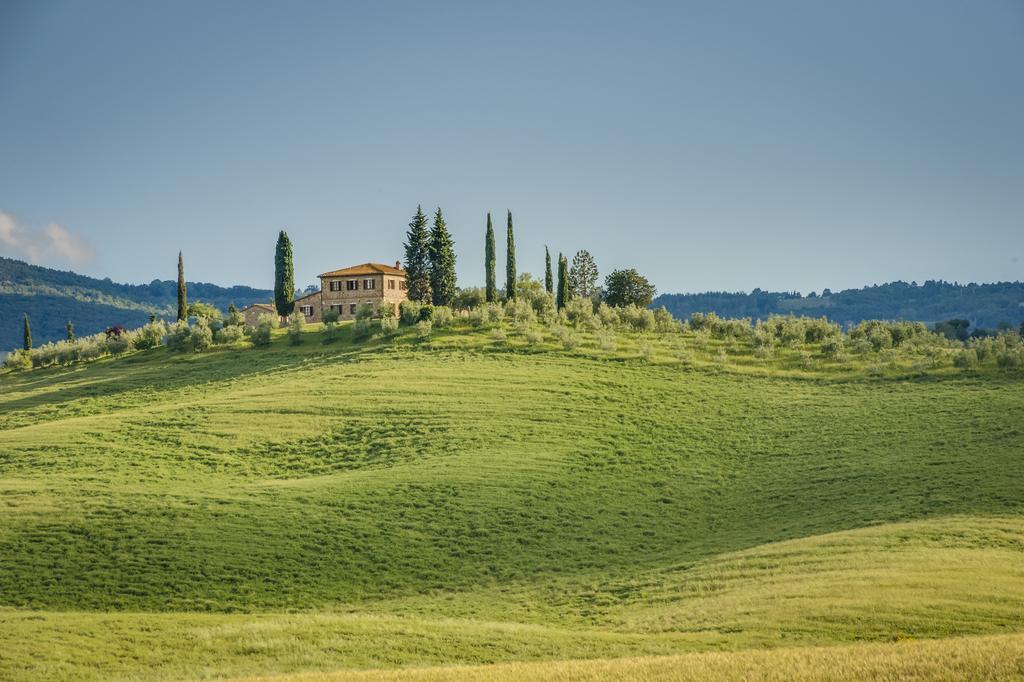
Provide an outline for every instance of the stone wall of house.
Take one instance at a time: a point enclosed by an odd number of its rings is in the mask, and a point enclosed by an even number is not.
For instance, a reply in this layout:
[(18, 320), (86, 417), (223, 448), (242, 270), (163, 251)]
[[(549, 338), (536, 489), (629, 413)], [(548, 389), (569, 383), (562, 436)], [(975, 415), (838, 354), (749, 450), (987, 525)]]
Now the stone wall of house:
[(240, 311), (244, 319), (245, 326), (250, 327), (256, 327), (259, 322), (259, 318), (268, 314), (277, 318), (276, 311), (273, 306), (261, 304), (256, 304), (244, 308)]
[[(407, 298), (404, 286), (405, 278), (399, 275), (377, 273), (362, 275), (332, 276), (321, 277), (321, 305), (324, 310), (332, 308), (339, 310), (340, 320), (354, 320), (356, 308), (368, 302), (374, 306), (375, 311), (379, 311), (381, 304), (386, 302), (396, 308), (399, 303)], [(332, 282), (336, 283), (336, 290), (332, 290)], [(355, 282), (351, 286), (348, 282)]]
[(321, 304), (321, 292), (317, 292), (307, 295), (295, 300), (295, 311), (303, 314), (307, 323), (313, 323), (320, 322), (322, 309)]

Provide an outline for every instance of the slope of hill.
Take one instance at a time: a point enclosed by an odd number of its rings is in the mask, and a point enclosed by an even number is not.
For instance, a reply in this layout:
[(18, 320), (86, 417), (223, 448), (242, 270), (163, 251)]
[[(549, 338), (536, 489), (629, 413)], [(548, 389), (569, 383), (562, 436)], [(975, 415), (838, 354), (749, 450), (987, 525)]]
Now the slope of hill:
[[(493, 343), (487, 333), (457, 328), (421, 342), (409, 331), (393, 341), (322, 343), (313, 326), (298, 347), (279, 336), (271, 347), (174, 356), (163, 348), (83, 366), (0, 375), (0, 675), (4, 679), (175, 679), (416, 666), (661, 656), (716, 650), (778, 649), (777, 664), (798, 673), (807, 648), (876, 641), (875, 660), (902, 656), (890, 641), (1024, 633), (1024, 487), (1020, 483), (1024, 397), (1020, 372), (986, 372), (901, 378), (705, 369), (625, 352), (598, 356)], [(980, 673), (997, 664), (1011, 671), (1020, 659), (1019, 638), (1002, 646), (938, 641), (931, 650), (962, 653), (918, 662)], [(601, 664), (558, 663), (541, 675), (601, 674)], [(681, 671), (693, 658), (636, 661), (638, 679), (650, 665)]]
[[(21, 261), (0, 257), (0, 318), (4, 323), (0, 331), (0, 352), (22, 345), (20, 320), (25, 312), (30, 315), (34, 342), (41, 343), (65, 338), (65, 325), (70, 319), (79, 335), (93, 334), (115, 324), (131, 327), (142, 326), (152, 314), (168, 318), (174, 315), (177, 295), (176, 282), (171, 280), (156, 280), (144, 285), (117, 284), (108, 279), (98, 279), (29, 264)], [(232, 302), (239, 306), (270, 300), (273, 292), (244, 286), (222, 287), (212, 284), (191, 282), (187, 284), (190, 300), (200, 300), (224, 309)]]
[(685, 319), (695, 312), (716, 312), (719, 316), (762, 319), (771, 314), (821, 316), (842, 324), (856, 323), (866, 319), (898, 319), (931, 323), (957, 318), (969, 320), (975, 328), (996, 328), (1001, 322), (1016, 328), (1024, 321), (1024, 282), (1009, 282), (961, 285), (942, 281), (928, 281), (919, 286), (914, 283), (897, 282), (841, 291), (802, 296), (798, 293), (755, 291), (748, 293), (713, 292), (694, 294), (662, 294), (654, 302), (654, 306), (665, 306), (676, 318)]

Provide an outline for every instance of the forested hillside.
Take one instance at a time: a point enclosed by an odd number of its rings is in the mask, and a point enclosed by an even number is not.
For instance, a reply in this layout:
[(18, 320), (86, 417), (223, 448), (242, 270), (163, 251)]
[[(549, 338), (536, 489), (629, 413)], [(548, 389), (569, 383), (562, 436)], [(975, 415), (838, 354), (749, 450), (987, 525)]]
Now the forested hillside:
[(757, 289), (750, 293), (711, 292), (695, 294), (663, 294), (655, 299), (654, 306), (664, 306), (677, 318), (688, 318), (693, 312), (714, 312), (723, 317), (746, 317), (764, 319), (770, 314), (789, 314), (826, 317), (841, 324), (856, 323), (866, 319), (898, 319), (931, 323), (956, 318), (969, 320), (974, 328), (995, 328), (1002, 322), (1017, 328), (1024, 319), (1024, 282), (1005, 282), (989, 284), (960, 284), (930, 280), (921, 285), (899, 281), (836, 292), (825, 289), (821, 294), (813, 293), (805, 296), (792, 292), (770, 292)]
[[(148, 284), (133, 285), (115, 283), (108, 278), (98, 279), (77, 274), (33, 265), (17, 260), (0, 257), (0, 352), (20, 345), (22, 341), (21, 318), (25, 312), (30, 316), (34, 342), (41, 343), (64, 338), (66, 321), (72, 321), (78, 335), (93, 334), (113, 325), (136, 327), (147, 322), (151, 313), (164, 318), (172, 317), (176, 300), (176, 282), (172, 280), (154, 280)], [(244, 286), (223, 287), (206, 283), (188, 282), (189, 301), (202, 301), (224, 309), (232, 302), (239, 306), (269, 300), (273, 292)]]

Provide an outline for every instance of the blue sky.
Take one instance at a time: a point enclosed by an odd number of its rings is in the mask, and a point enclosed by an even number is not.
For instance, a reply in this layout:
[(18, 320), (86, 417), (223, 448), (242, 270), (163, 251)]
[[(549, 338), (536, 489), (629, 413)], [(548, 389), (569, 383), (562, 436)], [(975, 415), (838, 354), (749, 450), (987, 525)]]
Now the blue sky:
[(319, 272), (369, 260), (389, 262), (399, 258), (406, 225), (418, 202), (427, 210), (442, 206), (456, 242), (460, 285), (482, 284), (485, 212), (503, 227), (506, 208), (514, 212), (520, 268), (540, 273), (545, 243), (555, 252), (590, 249), (601, 271), (636, 266), (664, 292), (766, 289), (821, 291), (898, 279), (978, 281), (1024, 279), (1024, 4), (1018, 0), (831, 2), (512, 3), (328, 2), (28, 2), (0, 1), (0, 254), (133, 283), (174, 277), (177, 250), (185, 251), (188, 279), (271, 287), (276, 231), (287, 229), (295, 245), (297, 284), (306, 285)]

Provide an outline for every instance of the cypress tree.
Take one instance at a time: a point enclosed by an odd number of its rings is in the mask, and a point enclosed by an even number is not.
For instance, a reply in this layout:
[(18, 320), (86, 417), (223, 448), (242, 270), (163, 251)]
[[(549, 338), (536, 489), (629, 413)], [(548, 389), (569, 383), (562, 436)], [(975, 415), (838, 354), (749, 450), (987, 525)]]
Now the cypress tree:
[(24, 315), (23, 330), (23, 349), (29, 352), (32, 348), (32, 339), (29, 318), (26, 312)]
[(69, 319), (66, 324), (66, 341), (72, 342), (75, 340), (74, 327), (72, 322)]
[(429, 246), (431, 296), (433, 305), (440, 306), (451, 306), (456, 292), (456, 277), (455, 264), (456, 258), (453, 247), (453, 242), (447, 229), (442, 211), (439, 207), (434, 216), (434, 224), (430, 234), (430, 248)]
[(513, 229), (513, 224), (511, 211), (509, 209), (507, 217), (507, 248), (506, 271), (506, 300), (515, 300), (516, 266), (515, 247)]
[(178, 309), (177, 310), (177, 317), (178, 321), (183, 321), (187, 320), (187, 297), (182, 252), (179, 250), (178, 267), (177, 298)]
[(551, 259), (548, 247), (545, 244), (545, 281), (544, 279), (545, 289), (548, 294), (553, 294), (553, 280)]
[(274, 301), (278, 314), (283, 317), (290, 316), (294, 309), (294, 278), (292, 245), (286, 232), (282, 230), (279, 234), (275, 252), (275, 278)]
[(496, 257), (495, 236), (492, 224), (491, 215), (488, 211), (487, 220), (485, 242), (485, 300), (489, 303), (497, 301), (496, 288)]
[(426, 216), (422, 213), (422, 207), (418, 205), (416, 213), (409, 225), (405, 247), (405, 266), (408, 298), (413, 301), (426, 302), (431, 301), (430, 288), (430, 265), (429, 254), (430, 238)]
[(565, 307), (570, 297), (568, 278), (568, 266), (567, 259), (561, 254), (559, 254), (558, 267), (558, 286), (556, 300), (557, 308), (560, 310)]

